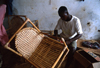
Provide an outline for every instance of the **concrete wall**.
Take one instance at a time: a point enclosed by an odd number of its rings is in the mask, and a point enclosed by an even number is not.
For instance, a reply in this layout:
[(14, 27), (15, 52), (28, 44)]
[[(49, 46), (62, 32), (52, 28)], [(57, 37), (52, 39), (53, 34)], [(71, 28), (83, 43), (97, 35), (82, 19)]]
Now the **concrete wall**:
[(39, 26), (41, 30), (53, 30), (55, 27), (59, 18), (58, 14), (57, 12), (59, 7), (62, 6), (62, 5), (67, 7), (69, 11), (69, 13), (76, 16), (80, 18), (83, 29), (83, 33), (84, 32), (82, 37), (80, 38), (83, 39), (88, 39), (86, 40), (93, 39), (100, 39), (100, 33), (97, 31), (100, 30), (100, 26), (99, 28), (100, 24), (99, 25), (100, 21), (100, 0), (86, 0), (82, 1), (76, 0), (14, 0), (13, 3), (13, 14), (18, 15), (25, 15), (30, 19), (32, 20), (30, 21), (38, 20), (39, 22)]

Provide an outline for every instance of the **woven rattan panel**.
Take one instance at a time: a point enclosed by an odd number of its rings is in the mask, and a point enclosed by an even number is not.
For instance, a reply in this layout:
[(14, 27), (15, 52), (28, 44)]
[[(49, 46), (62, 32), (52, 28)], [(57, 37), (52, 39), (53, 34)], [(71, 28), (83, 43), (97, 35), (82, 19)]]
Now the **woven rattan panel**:
[(44, 35), (37, 33), (39, 32), (35, 29), (30, 27), (26, 28), (25, 28), (20, 31), (17, 35), (15, 41), (15, 45), (17, 49), (24, 57), (28, 59), (35, 50), (39, 44), (42, 40), (44, 36)]

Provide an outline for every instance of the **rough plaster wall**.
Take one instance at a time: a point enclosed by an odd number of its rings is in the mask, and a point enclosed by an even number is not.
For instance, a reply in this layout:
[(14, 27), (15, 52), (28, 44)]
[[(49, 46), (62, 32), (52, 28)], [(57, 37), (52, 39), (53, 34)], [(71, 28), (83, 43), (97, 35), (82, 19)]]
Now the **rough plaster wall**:
[(100, 0), (93, 0), (89, 1), (91, 0), (88, 0), (84, 1), (82, 4), (81, 2), (80, 9), (75, 12), (78, 12), (73, 14), (80, 18), (81, 22), (82, 22), (83, 32), (84, 32), (82, 38), (83, 39), (100, 39), (100, 33), (97, 31), (100, 29), (99, 25), (100, 27), (100, 22), (99, 24), (100, 18), (100, 13), (99, 15), (100, 7), (99, 9), (100, 4)]
[(100, 0), (86, 0), (82, 1), (76, 0), (51, 0), (51, 2), (50, 4), (50, 0), (14, 0), (13, 3), (13, 14), (20, 15), (25, 15), (30, 19), (32, 20), (30, 21), (38, 20), (39, 22), (39, 26), (41, 30), (53, 30), (55, 27), (59, 18), (57, 11), (59, 7), (63, 5), (63, 6), (67, 6), (70, 14), (74, 15), (80, 18), (82, 25), (83, 29), (83, 33), (84, 32), (82, 37), (80, 38), (89, 40), (92, 39), (100, 39), (100, 33), (97, 31), (100, 30), (100, 29), (99, 25), (100, 27), (99, 21), (100, 23), (100, 12), (99, 14), (100, 8)]

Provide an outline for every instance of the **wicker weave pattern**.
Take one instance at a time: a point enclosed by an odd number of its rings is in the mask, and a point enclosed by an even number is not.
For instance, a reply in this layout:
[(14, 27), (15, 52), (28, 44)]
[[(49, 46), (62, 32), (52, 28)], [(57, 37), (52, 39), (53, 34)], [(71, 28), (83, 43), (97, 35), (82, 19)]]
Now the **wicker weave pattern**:
[(36, 29), (28, 27), (28, 28), (23, 29), (17, 34), (15, 43), (16, 45), (17, 50), (26, 58), (28, 59), (35, 50), (43, 38), (44, 36), (38, 33)]
[(29, 59), (30, 61), (38, 65), (40, 65), (41, 68), (51, 68), (55, 62), (62, 51), (64, 47), (64, 46), (58, 43), (56, 43), (51, 39), (47, 37), (44, 37), (42, 41), (35, 51), (35, 53), (34, 51), (32, 55)]
[(32, 63), (34, 63), (40, 67), (43, 68), (52, 68), (53, 65), (56, 61), (59, 56), (63, 50), (65, 46), (59, 42), (56, 41), (48, 37), (47, 37), (40, 33), (35, 29), (31, 27), (27, 27), (29, 28), (25, 28), (23, 29), (17, 34), (15, 43), (16, 45), (17, 50), (24, 56), (22, 57), (24, 57), (29, 61)]

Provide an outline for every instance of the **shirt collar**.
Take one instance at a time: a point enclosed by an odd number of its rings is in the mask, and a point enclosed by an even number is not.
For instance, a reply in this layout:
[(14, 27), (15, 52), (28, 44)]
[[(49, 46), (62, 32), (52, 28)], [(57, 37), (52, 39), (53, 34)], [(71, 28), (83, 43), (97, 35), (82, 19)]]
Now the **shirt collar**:
[(72, 19), (69, 21), (65, 21), (61, 19), (63, 21), (66, 23), (71, 22), (73, 20), (73, 16), (72, 14)]

